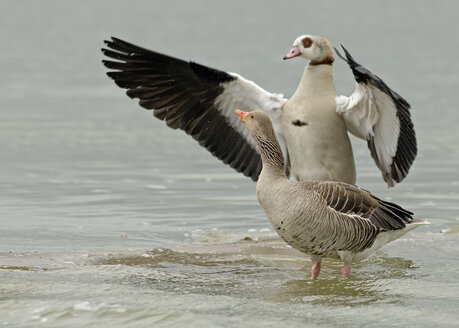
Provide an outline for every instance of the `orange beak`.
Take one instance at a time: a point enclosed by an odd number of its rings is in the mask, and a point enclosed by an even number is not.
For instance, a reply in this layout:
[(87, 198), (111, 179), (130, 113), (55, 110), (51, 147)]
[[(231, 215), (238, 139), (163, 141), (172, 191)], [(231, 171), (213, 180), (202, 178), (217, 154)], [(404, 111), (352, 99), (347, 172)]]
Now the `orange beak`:
[(245, 123), (245, 120), (246, 116), (250, 113), (246, 112), (242, 111), (243, 110), (236, 109), (235, 112), (239, 117), (242, 123)]

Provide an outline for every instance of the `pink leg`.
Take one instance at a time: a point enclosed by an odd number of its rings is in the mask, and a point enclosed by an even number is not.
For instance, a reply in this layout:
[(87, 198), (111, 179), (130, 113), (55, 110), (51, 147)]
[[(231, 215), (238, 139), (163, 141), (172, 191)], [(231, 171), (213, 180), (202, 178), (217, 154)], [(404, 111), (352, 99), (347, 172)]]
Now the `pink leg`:
[(346, 262), (342, 268), (341, 267), (342, 277), (344, 278), (348, 278), (350, 276), (351, 270), (351, 264), (347, 263)]
[(321, 268), (321, 262), (318, 262), (312, 261), (311, 280), (316, 280), (320, 272)]

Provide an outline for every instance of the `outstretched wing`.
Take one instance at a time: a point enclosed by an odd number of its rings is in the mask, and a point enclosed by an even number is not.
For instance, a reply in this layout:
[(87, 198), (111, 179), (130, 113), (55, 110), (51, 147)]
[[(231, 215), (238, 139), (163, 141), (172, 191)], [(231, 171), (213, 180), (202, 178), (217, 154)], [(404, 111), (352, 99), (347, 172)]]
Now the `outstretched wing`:
[(102, 49), (104, 55), (115, 60), (103, 60), (103, 65), (112, 70), (106, 74), (119, 86), (126, 89), (129, 97), (139, 99), (139, 104), (146, 109), (153, 109), (154, 116), (165, 121), (170, 128), (184, 130), (215, 156), (233, 168), (256, 181), (262, 168), (262, 162), (253, 139), (234, 113), (234, 109), (253, 110), (259, 109), (267, 112), (273, 121), (277, 136), (287, 157), (287, 149), (280, 128), (281, 107), (287, 101), (282, 95), (269, 93), (254, 83), (236, 74), (213, 69), (193, 62), (188, 62), (142, 48), (113, 37), (110, 41), (104, 41), (109, 49)]
[(336, 98), (337, 106), (337, 111), (343, 115), (348, 130), (356, 136), (366, 140), (372, 156), (376, 164), (381, 171), (383, 179), (391, 187), (405, 178), (417, 154), (417, 146), (415, 133), (410, 113), (410, 105), (405, 99), (386, 85), (384, 81), (356, 62), (346, 49), (342, 47), (347, 58), (344, 58), (335, 47), (335, 51), (338, 56), (348, 63), (357, 82), (355, 91), (350, 97), (340, 96)]

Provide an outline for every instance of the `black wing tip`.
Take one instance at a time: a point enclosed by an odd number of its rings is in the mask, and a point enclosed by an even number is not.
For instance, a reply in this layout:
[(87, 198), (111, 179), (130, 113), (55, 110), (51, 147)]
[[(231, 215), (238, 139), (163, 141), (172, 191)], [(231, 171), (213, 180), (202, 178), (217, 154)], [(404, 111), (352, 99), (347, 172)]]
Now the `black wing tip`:
[(112, 47), (114, 43), (115, 38), (111, 37), (111, 40), (104, 40), (104, 44), (110, 47)]
[[(341, 44), (340, 45), (341, 47), (344, 52), (346, 59), (345, 59), (341, 57), (344, 61), (348, 63), (348, 64), (354, 72), (354, 76), (356, 73), (354, 69), (359, 66), (362, 66), (358, 63), (357, 63), (353, 57), (347, 49)], [(336, 49), (335, 50), (336, 52)]]
[(341, 44), (340, 45), (346, 55), (347, 58), (353, 60), (353, 58), (347, 49)]
[(133, 47), (131, 46), (138, 47), (133, 44), (132, 44), (119, 38), (115, 37), (112, 36), (111, 38), (112, 42), (111, 43), (116, 46), (126, 46)]
[(348, 63), (348, 61), (340, 52), (336, 47), (333, 47), (334, 50), (338, 57), (340, 58), (347, 63)]
[(402, 155), (398, 152), (396, 154), (393, 158), (393, 162), (390, 167), (390, 172), (382, 172), (382, 176), (383, 180), (387, 183), (388, 188), (394, 187), (397, 184), (402, 182), (408, 175), (412, 165), (417, 155), (417, 149), (416, 144), (410, 151), (410, 153), (406, 153)]
[[(184, 86), (185, 90), (188, 86), (188, 83), (194, 86), (197, 76), (202, 83), (210, 83), (212, 87), (206, 97), (215, 97), (219, 94), (222, 82), (228, 82), (237, 78), (226, 72), (207, 67), (194, 62), (188, 62), (152, 51), (127, 42), (113, 36), (108, 40), (104, 40), (104, 44), (108, 47), (100, 49), (102, 53), (115, 61), (103, 59), (101, 64), (110, 69), (115, 69), (115, 71), (106, 72), (106, 75), (116, 83), (120, 88), (127, 89), (131, 89), (143, 83), (136, 80), (130, 81), (131, 75), (127, 76), (119, 66), (121, 64), (130, 63), (132, 58), (137, 63), (141, 58), (141, 65), (149, 65), (149, 62), (155, 62), (154, 69), (160, 66), (164, 69), (158, 72), (164, 75), (169, 75), (180, 69), (180, 74), (194, 74)], [(202, 114), (200, 111), (195, 118), (184, 112), (187, 108), (172, 107), (163, 118), (155, 116), (165, 121), (168, 126), (174, 129), (180, 128), (191, 135), (190, 131), (183, 127), (183, 121), (184, 117), (188, 117), (188, 121), (196, 119), (197, 121)], [(228, 165), (245, 176), (250, 177), (252, 181), (257, 181), (261, 170), (261, 159), (255, 159), (249, 160), (247, 165), (240, 165), (240, 162)], [(216, 133), (208, 130), (208, 132), (198, 136), (192, 136), (196, 140), (212, 154), (221, 160), (225, 162), (223, 155), (215, 150), (215, 144), (207, 144), (207, 138)], [(149, 109), (155, 109), (176, 105), (178, 103), (159, 105), (152, 100), (150, 104), (147, 105), (140, 103), (140, 106)], [(177, 68), (171, 72), (163, 67), (176, 66)], [(128, 91), (125, 93), (131, 98), (138, 98)], [(165, 65), (158, 65), (158, 62)], [(132, 76), (136, 77), (137, 72)], [(256, 156), (252, 152), (252, 156)], [(111, 67), (114, 65), (118, 67)]]
[(410, 211), (405, 209), (399, 205), (395, 203), (377, 198), (375, 198), (378, 202), (378, 207), (372, 215), (373, 223), (377, 225), (382, 231), (386, 231), (399, 230), (405, 228), (407, 224), (412, 223), (414, 219), (413, 216), (414, 214)]
[(235, 170), (238, 172), (242, 174), (247, 177), (249, 177), (252, 181), (257, 182), (259, 174), (259, 172), (255, 171), (251, 172), (249, 169), (248, 171), (246, 166), (243, 170)]
[(111, 40), (104, 40), (105, 45), (106, 44), (118, 42), (126, 42), (116, 37), (111, 36), (110, 39)]
[(105, 45), (114, 50), (117, 51), (124, 53), (141, 52), (145, 51), (147, 52), (149, 51), (136, 45), (128, 42), (116, 37), (111, 36), (109, 40), (104, 40)]
[(356, 62), (348, 50), (341, 44), (340, 45), (341, 47), (344, 52), (345, 56), (343, 56), (339, 50), (335, 47), (334, 48), (335, 51), (338, 56), (339, 57), (349, 65), (353, 72), (354, 76), (357, 81), (357, 82), (361, 82), (360, 79), (360, 75), (356, 70), (357, 67), (361, 66), (360, 64)]
[(119, 72), (111, 71), (105, 73), (109, 76), (109, 77), (114, 79)]
[(109, 48), (111, 48), (109, 49), (102, 48), (106, 51), (110, 50), (111, 49), (114, 50), (119, 51), (119, 49), (115, 44), (114, 42), (106, 40), (104, 40), (104, 44)]
[(393, 202), (380, 199), (377, 201), (384, 207), (382, 208), (389, 209), (392, 213), (396, 214), (406, 222), (412, 222), (414, 213), (412, 211), (408, 210), (394, 202)]
[[(347, 62), (351, 69), (354, 75), (355, 80), (360, 83), (370, 84), (375, 87), (387, 94), (392, 100), (395, 104), (399, 112), (404, 106), (407, 110), (411, 108), (409, 102), (395, 91), (390, 88), (380, 77), (373, 73), (363, 66), (355, 61), (355, 60), (346, 48), (341, 44), (340, 44), (346, 56), (346, 59), (344, 59), (335, 47), (335, 50), (340, 58)], [(407, 112), (409, 116), (409, 111), (407, 111)]]

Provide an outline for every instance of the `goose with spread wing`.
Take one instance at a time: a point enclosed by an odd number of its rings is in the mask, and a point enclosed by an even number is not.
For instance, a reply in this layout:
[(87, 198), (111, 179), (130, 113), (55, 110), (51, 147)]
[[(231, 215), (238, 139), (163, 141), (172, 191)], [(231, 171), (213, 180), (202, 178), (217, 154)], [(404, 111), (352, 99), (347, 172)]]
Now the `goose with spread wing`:
[(311, 35), (302, 35), (296, 39), (291, 50), (283, 59), (302, 57), (309, 60), (296, 91), (289, 100), (282, 95), (268, 92), (253, 82), (237, 74), (222, 71), (148, 50), (116, 38), (106, 41), (107, 48), (101, 50), (110, 60), (103, 60), (104, 65), (111, 70), (107, 74), (119, 86), (126, 89), (129, 97), (139, 99), (140, 106), (152, 110), (155, 117), (165, 121), (170, 128), (184, 130), (215, 156), (231, 167), (256, 181), (262, 169), (261, 158), (254, 141), (233, 114), (235, 108), (259, 109), (267, 113), (271, 119), (286, 160), (286, 170), (298, 180), (325, 180), (338, 181), (354, 184), (356, 179), (354, 159), (348, 132), (367, 141), (372, 156), (388, 186), (393, 186), (405, 178), (416, 156), (417, 150), (415, 132), (411, 121), (408, 102), (385, 84), (381, 79), (356, 62), (343, 46), (345, 57), (341, 56), (351, 68), (357, 83), (354, 93), (349, 97), (336, 95), (332, 73), (333, 57), (330, 44), (325, 38)]
[(311, 278), (316, 280), (319, 275), (323, 258), (335, 258), (343, 260), (342, 277), (348, 278), (351, 271), (351, 263), (365, 258), (384, 245), (426, 222), (414, 219), (411, 212), (394, 203), (382, 200), (370, 193), (355, 186), (341, 182), (325, 181), (290, 181), (285, 174), (285, 162), (270, 119), (263, 111), (244, 112), (236, 109), (236, 113), (256, 142), (263, 164), (256, 188), (258, 200), (276, 232), (292, 247), (311, 256), (312, 263)]

